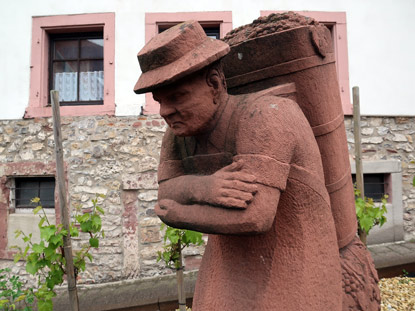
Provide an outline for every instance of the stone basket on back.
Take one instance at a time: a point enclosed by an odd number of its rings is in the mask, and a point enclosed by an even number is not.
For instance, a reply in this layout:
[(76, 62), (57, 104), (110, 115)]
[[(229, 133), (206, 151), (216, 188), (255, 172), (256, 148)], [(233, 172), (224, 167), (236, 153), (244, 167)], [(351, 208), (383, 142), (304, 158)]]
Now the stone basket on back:
[(312, 19), (291, 12), (280, 14), (272, 14), (266, 17), (261, 17), (250, 24), (238, 28), (230, 32), (224, 39), (231, 47), (231, 52), (222, 59), (229, 93), (235, 95), (269, 90), (272, 94), (277, 85), (280, 90), (283, 84), (294, 83), (296, 91), (295, 98), (309, 122), (312, 128), (321, 153), (326, 187), (330, 196), (331, 207), (336, 226), (339, 248), (346, 246), (356, 235), (357, 225), (346, 135), (343, 119), (343, 114), (337, 77), (334, 52), (330, 31), (324, 26)]

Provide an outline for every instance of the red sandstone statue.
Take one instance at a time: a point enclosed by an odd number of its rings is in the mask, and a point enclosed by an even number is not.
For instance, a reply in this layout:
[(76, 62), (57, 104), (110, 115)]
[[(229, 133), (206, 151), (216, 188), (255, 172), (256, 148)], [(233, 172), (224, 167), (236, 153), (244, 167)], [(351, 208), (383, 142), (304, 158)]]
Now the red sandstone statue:
[(228, 94), (221, 64), (218, 60), (230, 51), (226, 43), (206, 37), (198, 22), (191, 21), (175, 26), (152, 39), (138, 54), (142, 74), (135, 87), (135, 93), (152, 92), (154, 99), (160, 103), (160, 113), (169, 126), (163, 140), (159, 168), (159, 200), (156, 211), (160, 218), (169, 225), (209, 233), (209, 239), (200, 269), (193, 302), (193, 310), (200, 311), (222, 310), (234, 311), (247, 310), (378, 310), (374, 308), (367, 309), (348, 308), (342, 295), (346, 292), (342, 274), (349, 276), (339, 255), (339, 245), (323, 168), (320, 151), (309, 122), (296, 102), (288, 98), (287, 90), (292, 90), (293, 84), (279, 86), (262, 91), (233, 96)]

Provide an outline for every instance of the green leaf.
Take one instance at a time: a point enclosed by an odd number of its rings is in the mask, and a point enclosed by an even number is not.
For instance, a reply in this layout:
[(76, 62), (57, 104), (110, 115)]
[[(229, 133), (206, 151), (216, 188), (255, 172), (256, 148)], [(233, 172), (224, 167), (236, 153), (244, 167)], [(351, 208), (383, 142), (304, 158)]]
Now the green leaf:
[(38, 300), (38, 310), (41, 311), (53, 311), (53, 304), (51, 299), (46, 299), (44, 300)]
[(56, 252), (56, 248), (58, 247), (52, 244), (49, 244), (47, 248), (44, 249), (44, 253), (47, 259), (48, 258), (49, 258), (53, 256)]
[(190, 230), (184, 230), (183, 241), (186, 245), (193, 244), (197, 245), (201, 245), (203, 243), (202, 234), (198, 232)]
[(56, 229), (57, 228), (53, 225), (50, 226), (42, 227), (40, 229), (41, 234), (41, 238), (47, 241), (49, 241), (50, 237), (53, 237), (51, 236), (55, 235)]
[(360, 219), (360, 226), (364, 229), (366, 233), (369, 233), (370, 230), (373, 226), (373, 218), (370, 217), (365, 215), (365, 216)]
[(75, 263), (75, 266), (80, 270), (85, 271), (86, 265), (85, 260), (83, 259), (80, 260)]
[(82, 231), (85, 232), (91, 232), (92, 230), (92, 221), (88, 221), (84, 222), (81, 222), (80, 226)]
[(63, 236), (67, 236), (68, 235), (68, 231), (65, 229), (61, 229), (60, 234)]
[(415, 175), (413, 178), (412, 185), (415, 186)]
[(91, 219), (93, 228), (95, 232), (99, 231), (101, 227), (101, 219), (99, 215), (92, 215)]
[(90, 261), (91, 263), (93, 261), (93, 257), (90, 253), (86, 253), (85, 255)]
[(15, 238), (18, 238), (22, 233), (22, 231), (21, 230), (17, 230), (13, 233), (15, 233)]
[(37, 266), (36, 262), (32, 262), (28, 261), (26, 265), (26, 271), (31, 274), (34, 275), (37, 271)]
[(36, 214), (43, 208), (41, 207), (43, 206), (39, 205), (33, 210), (33, 214), (37, 215)]
[(90, 214), (86, 213), (85, 214), (77, 216), (77, 219), (79, 223), (85, 222), (89, 220), (90, 218)]
[(39, 228), (43, 226), (43, 224), (46, 220), (45, 216), (44, 218), (43, 216), (39, 222), (38, 226)]
[(78, 237), (79, 235), (79, 229), (78, 231), (77, 227), (73, 226), (70, 226), (70, 235), (73, 237)]
[(27, 254), (30, 248), (30, 247), (31, 246), (27, 245), (23, 253), (23, 257), (25, 257)]
[(39, 244), (33, 244), (32, 249), (35, 253), (39, 254), (43, 253), (43, 252), (45, 248), (43, 241)]
[(39, 203), (40, 202), (40, 198), (38, 197), (34, 197), (36, 198), (31, 199), (31, 203)]
[(20, 253), (16, 253), (14, 256), (14, 263), (16, 263), (22, 258), (22, 254)]
[(171, 227), (168, 227), (166, 231), (165, 236), (170, 240), (172, 244), (177, 244), (180, 238), (180, 231), (181, 230), (177, 229)]
[(52, 236), (49, 240), (49, 242), (55, 244), (57, 246), (63, 245), (63, 240), (61, 235), (56, 235)]
[(166, 263), (168, 263), (170, 260), (171, 256), (169, 252), (163, 252), (162, 255), (163, 258)]
[(96, 238), (91, 238), (90, 237), (89, 242), (91, 246), (91, 247), (98, 248), (99, 246), (99, 240)]
[(103, 216), (105, 213), (104, 211), (100, 206), (96, 206), (96, 208)]
[(26, 296), (24, 293), (22, 296), (21, 294), (18, 298), (17, 296), (17, 299), (14, 301), (17, 302), (24, 300), (26, 297)]

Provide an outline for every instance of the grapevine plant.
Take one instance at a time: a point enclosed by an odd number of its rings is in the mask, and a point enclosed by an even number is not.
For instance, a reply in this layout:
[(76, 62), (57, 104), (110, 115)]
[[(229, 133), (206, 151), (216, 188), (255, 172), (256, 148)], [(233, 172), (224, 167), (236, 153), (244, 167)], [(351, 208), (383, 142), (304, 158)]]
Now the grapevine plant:
[(355, 188), (355, 201), (356, 213), (358, 221), (358, 230), (359, 236), (366, 245), (366, 237), (371, 229), (376, 225), (382, 226), (387, 220), (385, 214), (388, 212), (386, 207), (388, 195), (385, 194), (381, 199), (381, 204), (376, 204), (372, 198), (362, 197), (360, 191)]
[(178, 296), (179, 310), (184, 311), (189, 310), (186, 306), (186, 302), (184, 286), (183, 268), (182, 261), (182, 250), (192, 244), (195, 245), (203, 245), (202, 233), (189, 230), (178, 229), (162, 224), (161, 226), (161, 230), (165, 229), (164, 242), (164, 252), (158, 251), (158, 261), (163, 260), (168, 268), (176, 269), (176, 276), (178, 287)]
[(0, 310), (3, 311), (15, 310), (16, 311), (32, 311), (32, 306), (34, 299), (33, 289), (32, 288), (24, 290), (22, 289), (23, 283), (19, 280), (19, 276), (11, 275), (11, 268), (0, 269)]
[[(66, 262), (65, 259), (63, 237), (68, 235), (68, 231), (64, 228), (62, 224), (55, 225), (50, 222), (42, 206), (39, 198), (34, 198), (31, 203), (38, 204), (32, 213), (40, 215), (40, 220), (38, 226), (40, 230), (40, 242), (36, 243), (32, 241), (32, 234), (27, 235), (20, 230), (15, 231), (17, 237), (22, 236), (23, 240), (26, 244), (26, 248), (14, 247), (18, 249), (13, 261), (26, 260), (26, 271), (31, 274), (37, 276), (37, 290), (33, 293), (37, 299), (38, 311), (49, 311), (53, 310), (52, 298), (56, 296), (55, 286), (63, 284), (64, 276), (67, 272), (65, 266)], [(75, 279), (80, 271), (84, 271), (86, 267), (86, 258), (92, 262), (93, 258), (90, 252), (92, 248), (99, 248), (99, 238), (104, 238), (105, 236), (102, 226), (101, 216), (105, 212), (98, 204), (98, 198), (104, 195), (97, 195), (95, 199), (92, 199), (93, 206), (91, 212), (81, 214), (81, 206), (75, 206), (76, 213), (75, 221), (70, 224), (69, 228), (71, 237), (78, 237), (81, 231), (89, 235), (89, 242), (81, 247), (81, 249), (74, 252), (74, 259)]]
[(157, 261), (163, 260), (168, 268), (172, 268), (179, 269), (181, 260), (180, 259), (181, 253), (184, 248), (190, 246), (191, 244), (199, 246), (203, 244), (202, 233), (197, 232), (195, 231), (179, 229), (168, 226), (163, 223), (161, 226), (161, 230), (166, 229), (164, 237), (164, 252), (158, 251), (158, 257)]

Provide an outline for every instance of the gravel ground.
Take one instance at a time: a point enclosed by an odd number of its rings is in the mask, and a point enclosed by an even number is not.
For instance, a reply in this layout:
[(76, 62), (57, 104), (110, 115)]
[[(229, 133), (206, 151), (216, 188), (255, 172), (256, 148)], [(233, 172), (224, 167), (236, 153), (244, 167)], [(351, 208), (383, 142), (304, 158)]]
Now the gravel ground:
[(383, 311), (415, 311), (415, 278), (401, 277), (397, 277), (393, 278), (386, 278), (380, 280), (379, 285), (381, 292), (381, 300), (382, 298), (381, 309)]
[[(381, 311), (415, 311), (415, 278), (403, 277), (396, 277), (394, 278), (385, 278), (380, 280), (379, 285), (381, 292)], [(191, 311), (191, 308), (187, 308), (188, 311)], [(177, 308), (176, 311), (180, 311)]]

